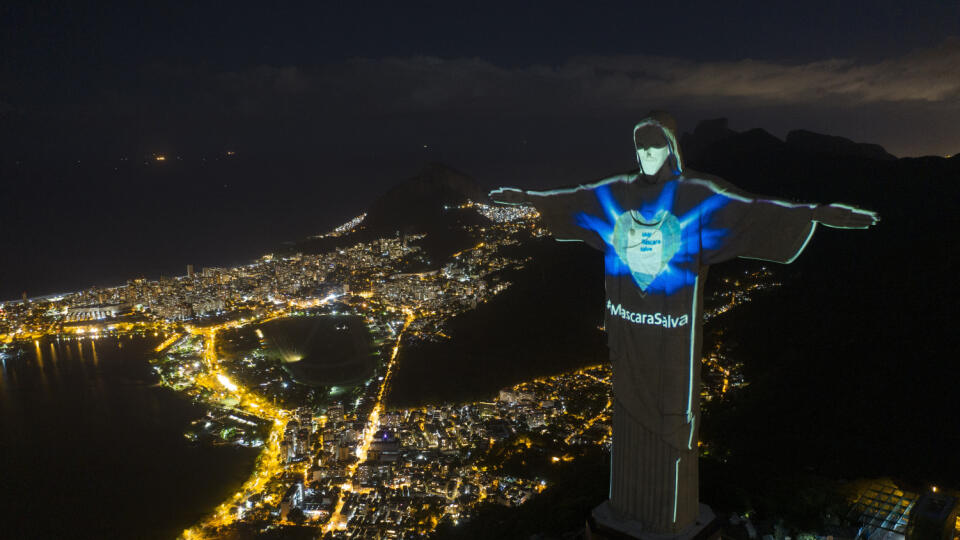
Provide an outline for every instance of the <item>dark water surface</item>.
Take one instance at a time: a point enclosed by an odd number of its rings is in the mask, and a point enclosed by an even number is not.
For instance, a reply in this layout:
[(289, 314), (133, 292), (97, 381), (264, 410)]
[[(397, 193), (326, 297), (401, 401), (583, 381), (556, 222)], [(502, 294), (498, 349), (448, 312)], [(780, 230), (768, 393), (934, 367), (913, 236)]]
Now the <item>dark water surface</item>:
[(360, 316), (305, 316), (301, 317), (289, 317), (268, 322), (260, 327), (270, 352), (281, 358), (285, 370), (299, 383), (312, 386), (353, 385), (363, 382), (374, 373), (375, 363), (371, 348), (371, 333)]
[(152, 337), (113, 337), (77, 340), (44, 339), (4, 353), (0, 379), (0, 538), (172, 538), (201, 518), (242, 483), (251, 470), (258, 452), (250, 449), (199, 446), (189, 443), (182, 434), (189, 421), (204, 414), (203, 409), (171, 390), (156, 386), (148, 362), (149, 355), (164, 336)]

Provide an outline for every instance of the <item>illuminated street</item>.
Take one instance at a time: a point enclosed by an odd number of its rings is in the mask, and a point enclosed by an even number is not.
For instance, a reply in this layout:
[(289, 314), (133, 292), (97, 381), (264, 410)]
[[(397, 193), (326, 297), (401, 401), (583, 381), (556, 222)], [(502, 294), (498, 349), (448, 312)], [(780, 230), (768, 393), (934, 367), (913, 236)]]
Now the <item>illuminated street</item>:
[(206, 372), (197, 377), (198, 384), (213, 390), (217, 396), (227, 393), (239, 399), (237, 407), (247, 413), (272, 422), (272, 428), (259, 458), (256, 468), (251, 476), (231, 499), (222, 503), (210, 517), (195, 528), (184, 531), (184, 538), (194, 538), (203, 537), (202, 530), (226, 526), (233, 522), (237, 516), (230, 512), (230, 507), (244, 496), (261, 491), (268, 480), (284, 470), (280, 456), (280, 442), (289, 412), (278, 408), (250, 391), (235, 384), (220, 370), (216, 348), (216, 333), (224, 327), (220, 326), (193, 332), (202, 334), (204, 341), (203, 356)]
[[(450, 341), (446, 325), (456, 315), (475, 308), (510, 287), (500, 272), (521, 268), (529, 261), (503, 255), (523, 235), (546, 236), (536, 213), (522, 207), (502, 208), (470, 202), (458, 209), (482, 214), (490, 223), (465, 229), (477, 239), (434, 272), (404, 272), (409, 263), (423, 264), (424, 254), (415, 242), (423, 237), (381, 239), (322, 254), (277, 258), (267, 255), (254, 264), (234, 268), (206, 269), (197, 276), (153, 283), (134, 279), (127, 287), (95, 292), (96, 298), (113, 303), (90, 307), (91, 292), (54, 300), (36, 311), (20, 313), (3, 340), (42, 337), (51, 328), (64, 335), (99, 336), (148, 331), (164, 339), (154, 349), (153, 369), (162, 384), (205, 406), (208, 414), (193, 421), (183, 436), (195, 444), (234, 445), (258, 449), (259, 456), (250, 474), (200, 522), (181, 533), (184, 538), (208, 538), (244, 531), (251, 534), (286, 527), (307, 526), (331, 538), (382, 536), (421, 539), (442, 526), (469, 520), (483, 502), (516, 507), (550, 487), (547, 478), (506, 473), (512, 460), (543, 460), (552, 467), (563, 467), (591, 448), (610, 449), (611, 377), (609, 366), (597, 365), (501, 388), (494, 400), (403, 409), (385, 409), (403, 344)], [(347, 319), (363, 327), (372, 344), (373, 372), (350, 385), (315, 388), (295, 382), (282, 362), (300, 362), (305, 352), (287, 352), (278, 360), (266, 333), (274, 322), (323, 319), (333, 333), (345, 331)], [(727, 360), (725, 345), (721, 341), (706, 357), (705, 399), (717, 399), (743, 382), (739, 364)], [(727, 283), (717, 294), (708, 319), (750, 300), (749, 292), (779, 285), (765, 269)], [(363, 224), (361, 215), (328, 234), (337, 237)]]
[[(407, 317), (401, 330), (398, 334), (396, 343), (393, 348), (384, 377), (377, 392), (377, 397), (366, 423), (364, 438), (357, 450), (358, 461), (347, 468), (347, 476), (344, 485), (352, 484), (357, 468), (357, 464), (366, 460), (368, 451), (376, 430), (380, 424), (380, 415), (383, 405), (383, 399), (389, 385), (402, 339), (410, 324), (416, 318), (411, 310), (405, 310)], [(347, 524), (343, 521), (341, 513), (344, 503), (342, 494), (338, 499), (325, 530), (329, 531), (334, 528), (345, 528)]]

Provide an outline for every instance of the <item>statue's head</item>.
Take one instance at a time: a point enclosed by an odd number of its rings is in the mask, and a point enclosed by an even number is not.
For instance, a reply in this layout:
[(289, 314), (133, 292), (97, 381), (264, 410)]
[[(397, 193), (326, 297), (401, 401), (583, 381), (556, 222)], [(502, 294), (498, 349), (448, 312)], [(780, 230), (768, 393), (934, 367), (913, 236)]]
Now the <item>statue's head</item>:
[(669, 155), (668, 141), (659, 128), (652, 126), (647, 126), (635, 132), (634, 137), (637, 159), (642, 172), (646, 175), (656, 175), (666, 161)]
[(682, 172), (682, 165), (676, 140), (676, 123), (672, 116), (662, 111), (653, 111), (644, 119), (635, 126), (633, 134), (638, 163), (643, 174), (649, 177), (659, 176), (661, 170), (665, 165), (670, 167), (671, 176), (678, 175)]

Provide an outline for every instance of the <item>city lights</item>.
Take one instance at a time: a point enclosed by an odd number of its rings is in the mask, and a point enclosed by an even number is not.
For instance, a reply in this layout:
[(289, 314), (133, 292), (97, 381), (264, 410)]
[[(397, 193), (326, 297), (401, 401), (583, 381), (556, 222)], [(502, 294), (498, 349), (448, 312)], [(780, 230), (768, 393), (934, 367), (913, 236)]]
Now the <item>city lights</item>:
[(222, 374), (217, 374), (216, 377), (219, 382), (225, 387), (232, 392), (238, 391), (238, 387), (233, 383), (229, 379), (229, 378)]
[[(308, 525), (323, 531), (362, 536), (362, 521), (377, 520), (381, 527), (427, 534), (442, 523), (463, 524), (483, 501), (515, 507), (549, 487), (547, 480), (505, 474), (501, 469), (505, 460), (545, 451), (547, 462), (559, 468), (574, 460), (582, 448), (611, 446), (610, 368), (600, 365), (531, 381), (501, 391), (495, 400), (462, 404), (433, 404), (407, 409), (390, 409), (386, 404), (406, 343), (448, 342), (453, 338), (446, 324), (456, 315), (475, 308), (511, 286), (500, 277), (505, 270), (522, 268), (529, 260), (506, 256), (503, 249), (517, 245), (519, 234), (545, 234), (531, 209), (491, 207), (469, 202), (461, 210), (476, 209), (490, 222), (467, 229), (476, 239), (434, 270), (404, 273), (403, 260), (427, 260), (417, 243), (423, 235), (372, 240), (317, 255), (269, 256), (236, 268), (204, 268), (192, 276), (155, 281), (131, 280), (126, 286), (85, 291), (36, 306), (36, 312), (3, 310), (3, 335), (39, 341), (51, 332), (85, 337), (143, 332), (158, 338), (153, 366), (162, 384), (206, 405), (208, 414), (194, 422), (184, 437), (197, 443), (231, 444), (260, 450), (256, 465), (242, 485), (200, 522), (182, 534), (183, 538), (214, 537), (258, 520), (278, 527), (291, 523), (284, 518), (293, 507), (302, 510)], [(319, 409), (299, 405), (306, 391), (265, 355), (272, 341), (261, 325), (293, 317), (354, 317), (370, 330), (377, 366), (365, 381), (324, 387)], [(749, 300), (752, 292), (779, 285), (766, 268), (725, 283), (714, 295), (716, 307), (705, 314), (712, 319)], [(721, 342), (704, 358), (706, 399), (718, 399), (744, 384), (740, 366), (728, 360)], [(107, 310), (119, 315), (60, 324), (50, 319)], [(551, 433), (558, 446), (541, 449), (528, 433)], [(308, 362), (308, 354), (295, 350), (282, 357), (285, 363)], [(249, 335), (248, 349), (236, 350), (239, 335)], [(341, 228), (342, 235), (363, 222), (357, 218)], [(421, 517), (414, 520), (404, 508), (418, 506)], [(383, 512), (369, 513), (389, 500)], [(348, 329), (339, 322), (334, 332)]]

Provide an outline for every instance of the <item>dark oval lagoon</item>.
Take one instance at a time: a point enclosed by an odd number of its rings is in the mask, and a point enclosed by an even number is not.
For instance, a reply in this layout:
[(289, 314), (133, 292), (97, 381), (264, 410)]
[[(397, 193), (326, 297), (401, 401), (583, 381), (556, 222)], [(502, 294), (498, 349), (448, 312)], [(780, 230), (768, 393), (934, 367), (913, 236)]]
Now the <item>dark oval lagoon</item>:
[(253, 467), (258, 450), (238, 447), (195, 445), (182, 436), (190, 421), (205, 414), (205, 410), (182, 395), (158, 386), (147, 360), (164, 337), (151, 335), (73, 339), (52, 337), (3, 349), (0, 370), (0, 483), (2, 490), (0, 531), (5, 538), (172, 538), (202, 518), (241, 484)]
[(267, 322), (258, 328), (263, 335), (268, 354), (279, 359), (283, 368), (295, 382), (311, 386), (348, 386), (362, 383), (374, 374), (376, 363), (371, 345), (372, 336), (362, 317), (356, 316), (332, 316), (323, 315), (290, 317)]

